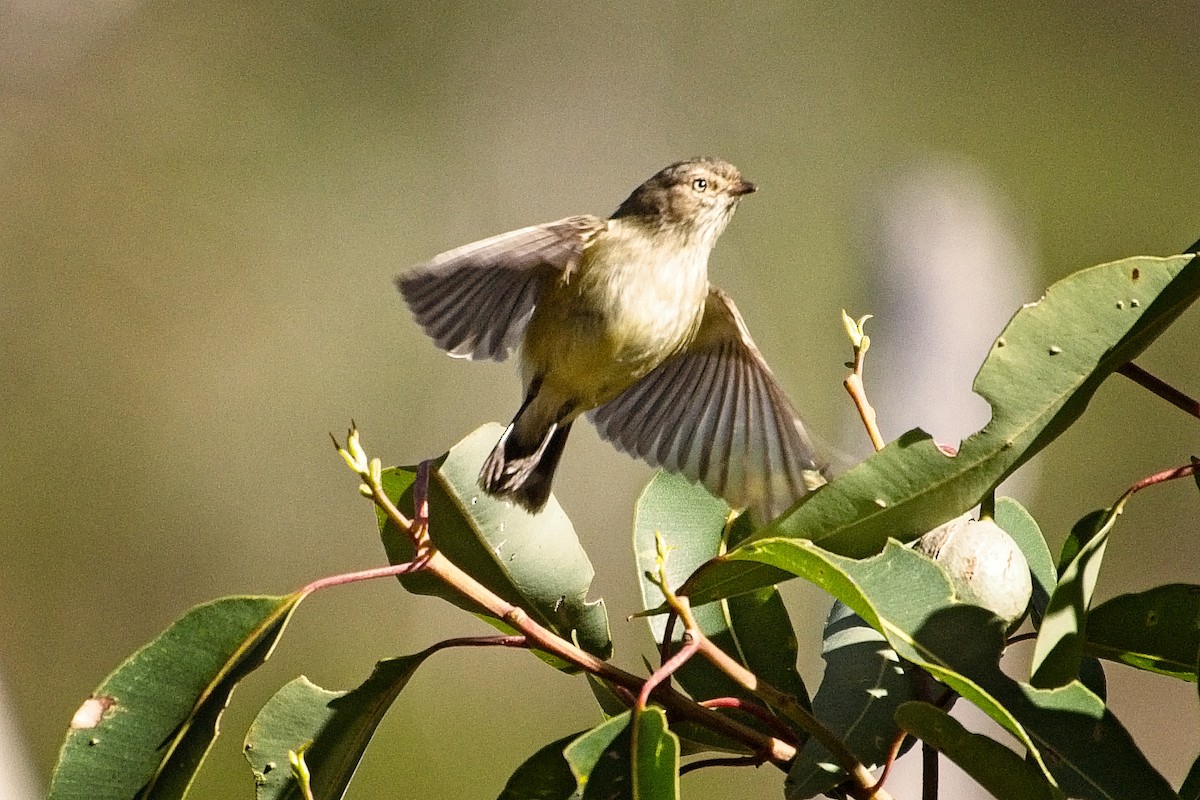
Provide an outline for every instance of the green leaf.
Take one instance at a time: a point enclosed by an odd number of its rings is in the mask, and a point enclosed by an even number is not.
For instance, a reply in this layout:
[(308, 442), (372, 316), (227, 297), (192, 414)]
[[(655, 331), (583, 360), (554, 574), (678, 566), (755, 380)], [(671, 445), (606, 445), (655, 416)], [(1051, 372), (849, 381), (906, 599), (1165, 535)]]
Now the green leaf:
[(837, 597), (887, 638), (900, 657), (923, 668), (998, 722), (1025, 746), (1046, 775), (1052, 775), (1070, 796), (1085, 798), (1172, 798), (1169, 785), (1142, 755), (1127, 732), (1097, 696), (1076, 681), (1053, 691), (1039, 690), (1006, 676), (997, 665), (1005, 641), (1002, 621), (982, 608), (962, 603), (954, 594), (950, 579), (937, 564), (893, 541), (876, 557), (857, 561), (826, 552), (812, 543), (794, 538), (751, 541), (729, 553), (732, 559), (752, 559), (805, 578)]
[(1060, 577), (1069, 565), (1077, 556), (1082, 546), (1096, 536), (1103, 526), (1108, 513), (1108, 509), (1097, 509), (1087, 514), (1075, 523), (1064, 541), (1056, 567), (1057, 572)]
[(559, 739), (544, 746), (523, 762), (508, 780), (497, 800), (569, 800), (578, 797), (576, 779), (564, 754), (564, 748), (586, 732), (579, 732)]
[(619, 798), (635, 800), (668, 800), (678, 797), (679, 739), (667, 728), (665, 713), (657, 707), (651, 707), (639, 713), (632, 725), (637, 727), (635, 748), (630, 711), (608, 720), (579, 737), (565, 748), (563, 753), (576, 779), (583, 800), (615, 800)]
[(1197, 681), (1196, 653), (1200, 648), (1200, 586), (1188, 584), (1169, 584), (1138, 593), (1122, 595), (1111, 599), (1091, 610), (1088, 617), (1084, 649), (1093, 655), (1122, 663), (1141, 669), (1191, 681)]
[(1086, 654), (1081, 660), (1078, 680), (1082, 684), (1102, 701), (1107, 701), (1107, 681), (1101, 661), (1097, 658)]
[[(537, 622), (604, 659), (610, 655), (612, 647), (604, 602), (586, 599), (595, 573), (568, 518), (553, 497), (542, 511), (535, 515), (512, 503), (489, 496), (477, 486), (479, 468), (504, 430), (498, 425), (489, 423), (470, 434), (436, 462), (436, 470), (431, 470), (429, 490), (429, 532), (435, 546), (455, 564), (505, 600), (526, 610)], [(399, 578), (404, 586), (415, 593), (438, 596), (483, 617), (505, 633), (512, 630), (428, 574), (416, 573)], [(411, 509), (415, 466), (385, 469), (382, 480), (386, 493), (401, 509)], [(395, 565), (413, 559), (412, 542), (380, 513), (381, 536), (390, 561)]]
[[(954, 457), (943, 454), (925, 432), (913, 430), (796, 504), (789, 512), (756, 533), (752, 540), (784, 537), (813, 540), (828, 552), (860, 558), (880, 551), (889, 537), (907, 542), (975, 506), (1008, 475), (1067, 429), (1081, 414), (1105, 377), (1143, 351), (1200, 293), (1200, 270), (1188, 255), (1168, 258), (1138, 257), (1082, 270), (1054, 284), (1040, 302), (1021, 308), (998, 339), (975, 379), (974, 389), (992, 405), (992, 419), (985, 428), (965, 440)], [(690, 581), (686, 592), (698, 603), (777, 583), (781, 577), (767, 566), (726, 557), (709, 565)]]
[(239, 596), (220, 599), (195, 607), (117, 668), (79, 709), (60, 752), (49, 795), (52, 800), (129, 800), (135, 798), (162, 800), (183, 798), (217, 735), (220, 717), (237, 683), (268, 658), (303, 594), (282, 596)]
[(672, 800), (679, 797), (679, 771), (680, 741), (668, 728), (665, 712), (659, 707), (649, 707), (637, 714), (634, 724), (631, 758), (633, 793), (634, 800)]
[(967, 731), (959, 722), (944, 711), (926, 703), (910, 702), (900, 706), (896, 713), (896, 720), (906, 731), (924, 741), (949, 758), (991, 794), (1001, 800), (1059, 800), (1064, 797), (1062, 791), (1048, 782), (1037, 768), (1003, 745), (985, 736)]
[(1193, 763), (1179, 791), (1179, 796), (1180, 800), (1200, 800), (1200, 756)]
[(1003, 497), (997, 500), (994, 515), (995, 522), (1012, 537), (1024, 554), (1028, 563), (1033, 582), (1032, 610), (1035, 623), (1040, 625), (1049, 599), (1057, 583), (1057, 571), (1047, 543), (1036, 521), (1022, 505), (1013, 498)]
[[(634, 533), (634, 547), (644, 608), (658, 607), (665, 600), (659, 587), (647, 574), (656, 569), (656, 533), (661, 535), (668, 548), (665, 567), (669, 585), (677, 588), (697, 567), (723, 550), (726, 523), (730, 516), (729, 506), (681, 476), (659, 471), (643, 492), (637, 504)], [(738, 597), (693, 608), (694, 617), (703, 633), (733, 658), (773, 686), (796, 697), (806, 707), (809, 702), (807, 691), (796, 667), (798, 648), (790, 618), (777, 590), (770, 586)], [(693, 698), (701, 700), (730, 696), (750, 700), (753, 696), (704, 658), (693, 658), (673, 675)], [(664, 634), (665, 616), (647, 618), (656, 643), (661, 644)], [(683, 625), (674, 625), (672, 653), (682, 644)], [(760, 720), (741, 714), (739, 720), (766, 731)], [(740, 532), (749, 532), (739, 524)]]
[[(869, 770), (885, 763), (892, 742), (899, 730), (894, 718), (895, 711), (902, 703), (917, 698), (917, 676), (911, 664), (901, 660), (884, 636), (869, 625), (840, 601), (835, 601), (825, 625), (822, 655), (827, 667), (813, 701), (813, 715), (841, 739)], [(822, 745), (811, 737), (802, 747), (788, 775), (785, 796), (790, 799), (814, 797), (847, 780), (846, 773)]]
[[(1054, 688), (1078, 679), (1088, 613), (1109, 535), (1123, 506), (1123, 501), (1105, 513), (1094, 535), (1081, 544), (1076, 554), (1066, 566), (1050, 599), (1037, 636), (1032, 664), (1031, 685), (1040, 688)], [(1091, 525), (1095, 516), (1094, 512), (1083, 519), (1082, 524)]]
[[(632, 793), (629, 766), (630, 739), (628, 730), (630, 723), (631, 712), (627, 711), (609, 719), (575, 739), (563, 750), (563, 754), (574, 776), (583, 798), (608, 796), (608, 790), (615, 788), (625, 793), (611, 796), (626, 796)], [(589, 796), (588, 790), (592, 783), (593, 773), (597, 773), (596, 787)], [(605, 753), (610, 753), (614, 756), (604, 760)]]
[(288, 751), (298, 752), (307, 745), (304, 755), (311, 774), (312, 795), (323, 800), (335, 800), (343, 796), (379, 723), (417, 669), (435, 650), (428, 650), (421, 653), (379, 662), (367, 680), (354, 690), (339, 692), (326, 690), (301, 677), (284, 686), (259, 712), (246, 737), (244, 753), (254, 772), (258, 800), (280, 800), (303, 797), (294, 775), (288, 767)]

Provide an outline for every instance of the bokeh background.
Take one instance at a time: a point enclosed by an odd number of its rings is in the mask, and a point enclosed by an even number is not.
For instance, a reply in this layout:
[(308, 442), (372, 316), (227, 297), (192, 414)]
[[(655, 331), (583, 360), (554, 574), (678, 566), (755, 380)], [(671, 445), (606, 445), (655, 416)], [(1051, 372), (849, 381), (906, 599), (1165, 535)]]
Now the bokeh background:
[[(395, 273), (446, 248), (504, 230), (575, 213), (607, 213), (640, 181), (666, 163), (695, 154), (721, 154), (760, 184), (716, 249), (712, 276), (735, 297), (784, 386), (838, 459), (851, 462), (866, 446), (840, 385), (849, 353), (838, 311), (878, 315), (867, 381), (889, 437), (917, 423), (946, 438), (964, 436), (987, 420), (968, 384), (989, 343), (1016, 307), (1071, 270), (1129, 255), (1177, 253), (1200, 235), (1195, 188), (1200, 180), (1200, 10), (1194, 2), (616, 3), (209, 2), (6, 0), (0, 3), (0, 712), (10, 797), (40, 796), (71, 712), (114, 666), (194, 604), (225, 594), (288, 591), (315, 577), (382, 563), (371, 514), (327, 439), (355, 418), (370, 451), (395, 464), (437, 454), (485, 420), (507, 420), (520, 398), (512, 366), (451, 361), (419, 334), (389, 282)], [(554, 673), (521, 652), (441, 653), (403, 693), (366, 759), (351, 797), (489, 798), (539, 745), (597, 720), (584, 682)], [(306, 602), (272, 661), (239, 688), (195, 797), (251, 797), (239, 743), (256, 710), (279, 685), (300, 673), (331, 689), (357, 685), (378, 658), (417, 650), (444, 636), (484, 631), (478, 621), (385, 581), (328, 592)], [(1183, 462), (1197, 449), (1197, 423), (1117, 376), (1107, 383), (1081, 423), (1037, 459), (1017, 490), (1056, 545), (1076, 518), (1111, 501), (1137, 477)], [(614, 452), (585, 427), (574, 436), (556, 486), (596, 565), (595, 594), (607, 597), (622, 664), (636, 668), (645, 649), (642, 624), (622, 621), (637, 597), (629, 542), (633, 503), (650, 470)], [(1195, 487), (1179, 483), (1138, 496), (1109, 548), (1101, 596), (1198, 577)], [(1109, 666), (1112, 704), (1157, 766), (1177, 783), (1200, 747), (1194, 687)], [(1185, 389), (1200, 393), (1200, 312), (1192, 310), (1140, 362)], [(685, 776), (688, 797), (779, 797), (780, 775), (766, 768)], [(808, 680), (820, 678), (819, 630), (828, 602), (814, 591), (789, 585)]]

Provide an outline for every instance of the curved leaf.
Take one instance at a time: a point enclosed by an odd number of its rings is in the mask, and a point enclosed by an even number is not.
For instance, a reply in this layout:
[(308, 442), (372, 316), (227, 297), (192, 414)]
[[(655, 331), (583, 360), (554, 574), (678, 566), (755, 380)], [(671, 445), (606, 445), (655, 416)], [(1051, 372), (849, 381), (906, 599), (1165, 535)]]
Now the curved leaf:
[[(1137, 257), (1082, 270), (1054, 284), (1042, 299), (1019, 310), (994, 345), (977, 376), (973, 388), (993, 406), (989, 424), (963, 442), (956, 457), (948, 456), (920, 429), (908, 433), (820, 489), (803, 497), (790, 511), (755, 534), (752, 540), (782, 537), (812, 540), (829, 552), (860, 558), (880, 551), (889, 537), (906, 542), (973, 507), (1011, 472), (1056, 438), (1081, 414), (1102, 381), (1148, 346), (1200, 293), (1200, 268), (1189, 255), (1166, 258)], [(779, 574), (763, 565), (725, 558), (704, 567), (686, 588), (696, 604), (779, 582)]]
[[(665, 713), (659, 707), (650, 707), (638, 713), (631, 723), (632, 711), (610, 719), (576, 739), (564, 749), (563, 754), (576, 778), (583, 800), (615, 800), (619, 798), (634, 800), (667, 800), (678, 797), (679, 740), (667, 727)], [(633, 725), (638, 729), (633, 737)]]
[(60, 752), (49, 795), (52, 800), (152, 800), (183, 798), (217, 735), (220, 717), (237, 683), (268, 658), (303, 594), (284, 596), (237, 596), (220, 599), (195, 607), (117, 668), (79, 709)]
[(508, 780), (497, 800), (571, 800), (578, 797), (576, 777), (564, 755), (564, 748), (587, 732), (577, 732), (545, 745), (522, 763)]
[[(655, 535), (660, 534), (670, 549), (664, 566), (671, 587), (678, 587), (699, 565), (723, 551), (726, 524), (731, 512), (727, 504), (683, 477), (660, 471), (645, 488), (637, 504), (634, 533), (634, 548), (644, 607), (653, 608), (664, 602), (660, 587), (646, 575), (655, 569), (657, 550)], [(798, 648), (790, 618), (777, 589), (770, 587), (693, 609), (694, 618), (706, 636), (752, 672), (777, 688), (796, 697), (806, 707), (809, 702), (807, 690), (796, 668)], [(692, 697), (701, 700), (730, 696), (750, 700), (753, 696), (706, 660), (697, 658), (686, 663), (673, 676)], [(666, 617), (647, 618), (656, 643), (661, 645)], [(681, 645), (683, 633), (682, 625), (674, 625), (672, 653)], [(731, 534), (734, 538), (749, 532), (742, 525), (743, 516)], [(761, 728), (763, 723), (753, 717), (741, 716), (742, 721)]]
[[(1057, 585), (1050, 599), (1037, 636), (1032, 664), (1031, 685), (1040, 688), (1054, 688), (1078, 679), (1088, 613), (1109, 535), (1123, 506), (1123, 500), (1098, 519), (1099, 526), (1086, 541), (1081, 541), (1078, 551), (1062, 571)], [(1097, 518), (1094, 512), (1074, 527), (1079, 532), (1081, 525), (1090, 527)]]
[(1200, 648), (1200, 586), (1189, 584), (1168, 584), (1139, 593), (1125, 594), (1111, 599), (1089, 611), (1084, 648), (1090, 654), (1129, 665), (1141, 669), (1191, 681), (1197, 681), (1196, 654)]
[(1065, 797), (1061, 790), (1049, 783), (1037, 768), (1003, 745), (983, 735), (970, 732), (945, 711), (926, 703), (910, 702), (900, 706), (896, 713), (896, 721), (909, 733), (927, 743), (949, 758), (998, 800), (1060, 800)]
[[(449, 450), (436, 464), (437, 468), (431, 472), (429, 489), (430, 535), (436, 547), (455, 564), (504, 599), (524, 609), (541, 624), (604, 659), (612, 653), (608, 621), (603, 601), (586, 599), (595, 573), (568, 518), (553, 497), (542, 511), (535, 515), (512, 503), (486, 494), (477, 486), (478, 469), (504, 430), (494, 423), (480, 427)], [(428, 574), (416, 573), (399, 578), (404, 586), (415, 593), (437, 596), (484, 617), (506, 633), (511, 630)], [(416, 467), (398, 467), (383, 471), (385, 493), (402, 509), (411, 509)], [(413, 552), (410, 540), (379, 513), (382, 540), (393, 565), (411, 560)]]
[[(614, 795), (619, 797), (631, 794), (629, 774), (629, 729), (631, 712), (627, 711), (605, 721), (577, 738), (564, 748), (563, 754), (575, 778), (583, 797), (588, 798), (588, 788), (592, 783), (593, 773), (597, 773), (596, 787), (591, 796), (608, 796), (608, 790), (615, 788), (626, 793)], [(614, 757), (607, 759), (606, 767), (604, 757), (606, 753), (613, 753)]]
[[(825, 625), (823, 651), (826, 669), (813, 701), (813, 715), (840, 738), (869, 770), (885, 763), (892, 742), (899, 730), (893, 714), (900, 705), (917, 697), (917, 677), (910, 663), (902, 661), (883, 635), (870, 626), (840, 601), (835, 601)], [(788, 800), (813, 797), (847, 780), (846, 773), (822, 745), (810, 737), (801, 749), (789, 772), (785, 789)]]
[(634, 800), (676, 800), (679, 796), (679, 767), (680, 745), (678, 737), (668, 729), (665, 712), (660, 708), (651, 706), (637, 714), (632, 731), (631, 764), (633, 795)]
[(435, 651), (429, 651), (379, 662), (367, 680), (354, 690), (340, 692), (326, 690), (301, 677), (293, 680), (274, 695), (260, 711), (246, 736), (244, 753), (255, 774), (256, 796), (259, 800), (304, 799), (289, 765), (288, 753), (304, 750), (305, 761), (309, 768), (313, 795), (324, 800), (335, 800), (343, 796), (379, 723), (419, 666)]
[(1179, 795), (1180, 800), (1200, 800), (1200, 756), (1193, 763), (1180, 788)]
[(1000, 670), (997, 663), (1005, 641), (1002, 621), (982, 608), (962, 603), (955, 595), (949, 578), (935, 562), (892, 541), (880, 555), (860, 561), (827, 553), (809, 541), (790, 539), (749, 541), (728, 554), (731, 559), (752, 559), (806, 578), (838, 598), (882, 634), (902, 658), (916, 664), (981, 709), (1017, 738), (1047, 775), (1053, 777), (1071, 797), (1087, 798), (1173, 798), (1170, 787), (1148, 761), (1103, 701), (1077, 681), (1049, 692), (1013, 680)]

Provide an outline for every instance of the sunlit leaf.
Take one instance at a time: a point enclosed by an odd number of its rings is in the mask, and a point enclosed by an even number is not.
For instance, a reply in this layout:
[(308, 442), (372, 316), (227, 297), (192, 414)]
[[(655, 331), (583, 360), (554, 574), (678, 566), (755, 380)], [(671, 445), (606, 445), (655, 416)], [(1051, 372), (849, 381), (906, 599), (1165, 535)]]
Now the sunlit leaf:
[(1004, 675), (997, 664), (1004, 644), (1004, 624), (990, 612), (956, 599), (950, 579), (933, 561), (894, 542), (876, 557), (857, 561), (828, 553), (810, 542), (791, 538), (753, 541), (731, 552), (729, 558), (755, 560), (808, 579), (846, 604), (883, 635), (902, 658), (922, 667), (1006, 728), (1031, 754), (1046, 775), (1053, 777), (1071, 797), (1087, 798), (1173, 798), (1168, 784), (1140, 752), (1126, 730), (1098, 697), (1077, 681), (1052, 691), (1036, 689)]
[(294, 680), (277, 692), (258, 714), (246, 737), (244, 752), (254, 772), (258, 800), (302, 800), (303, 796), (288, 763), (288, 751), (297, 752), (304, 748), (305, 761), (309, 768), (313, 795), (321, 800), (336, 800), (343, 796), (379, 723), (416, 670), (433, 651), (378, 662), (369, 678), (356, 689), (340, 692), (325, 690), (302, 677)]
[[(634, 548), (644, 606), (652, 609), (663, 603), (662, 589), (647, 575), (656, 569), (656, 533), (667, 546), (665, 569), (669, 584), (677, 588), (695, 568), (723, 550), (726, 522), (731, 512), (727, 504), (680, 476), (660, 472), (650, 481), (637, 504), (634, 537)], [(809, 701), (806, 688), (796, 668), (798, 649), (794, 630), (782, 599), (772, 586), (692, 610), (698, 625), (708, 638), (761, 678), (807, 705)], [(731, 696), (751, 700), (753, 696), (704, 658), (693, 658), (672, 676), (693, 697), (700, 700)], [(665, 616), (647, 618), (656, 643), (661, 644), (664, 634)], [(676, 624), (673, 631), (673, 653), (682, 643), (683, 625)], [(746, 723), (760, 728), (763, 723), (749, 716), (739, 718)], [(739, 524), (731, 534), (734, 538), (748, 530)]]
[(1189, 584), (1169, 584), (1142, 592), (1122, 595), (1111, 599), (1091, 610), (1088, 617), (1084, 650), (1094, 655), (1142, 669), (1192, 681), (1197, 681), (1196, 654), (1200, 647), (1200, 586)]
[[(1079, 546), (1078, 551), (1062, 571), (1057, 585), (1050, 599), (1038, 633), (1033, 658), (1031, 684), (1039, 688), (1052, 688), (1063, 685), (1078, 678), (1089, 609), (1110, 533), (1120, 512), (1120, 506), (1110, 510), (1100, 519), (1100, 523), (1094, 534)], [(1090, 526), (1094, 514), (1084, 518)]]
[(959, 722), (944, 711), (926, 703), (910, 702), (902, 705), (896, 712), (896, 720), (906, 731), (924, 741), (954, 762), (998, 800), (1059, 800), (1065, 796), (1062, 791), (1048, 782), (1041, 772), (1014, 752), (993, 739), (966, 730)]
[(679, 739), (668, 729), (666, 716), (662, 709), (651, 706), (637, 714), (633, 723), (635, 734), (631, 754), (632, 783), (634, 800), (673, 800), (679, 797), (679, 764), (680, 750)]
[(268, 658), (302, 594), (283, 596), (243, 596), (222, 598), (194, 608), (115, 670), (79, 708), (60, 752), (49, 795), (52, 800), (175, 800), (184, 796), (216, 737), (220, 718), (237, 683)]
[[(1082, 270), (1054, 284), (1040, 302), (1022, 307), (996, 341), (973, 386), (993, 407), (989, 424), (963, 442), (955, 457), (945, 455), (923, 431), (911, 431), (820, 489), (805, 496), (788, 513), (756, 533), (752, 539), (791, 537), (812, 540), (829, 552), (860, 558), (880, 551), (889, 537), (908, 541), (975, 506), (1008, 475), (1067, 429), (1081, 414), (1105, 377), (1140, 353), (1200, 295), (1200, 270), (1188, 255), (1165, 258), (1138, 257)], [(767, 565), (726, 558), (705, 567), (689, 584), (686, 591), (698, 603), (780, 582), (781, 576)]]
[[(885, 762), (893, 740), (899, 730), (893, 714), (901, 704), (916, 698), (919, 677), (911, 664), (901, 660), (884, 636), (869, 625), (840, 601), (835, 601), (825, 626), (822, 655), (826, 663), (824, 675), (813, 700), (813, 716), (840, 738), (868, 769), (874, 769)], [(847, 776), (828, 751), (811, 737), (803, 746), (787, 777), (786, 795), (791, 800), (816, 796), (845, 781)]]
[[(629, 732), (631, 712), (627, 711), (605, 721), (577, 738), (564, 748), (563, 754), (575, 778), (583, 798), (602, 797), (623, 797), (632, 795), (632, 783), (629, 768), (630, 739)], [(605, 754), (612, 754), (606, 759)]]
[[(588, 601), (594, 570), (568, 518), (553, 496), (543, 510), (535, 515), (510, 502), (487, 495), (477, 486), (479, 468), (504, 430), (499, 425), (489, 423), (470, 434), (436, 462), (429, 484), (430, 534), (435, 546), (455, 564), (505, 600), (526, 610), (536, 621), (598, 656), (606, 657), (612, 652), (607, 615), (602, 600)], [(400, 578), (404, 586), (413, 592), (441, 597), (474, 613), (487, 614), (430, 575), (417, 573)], [(385, 469), (383, 476), (385, 491), (402, 510), (411, 510), (415, 467)], [(379, 518), (384, 545), (392, 563), (408, 562), (414, 556), (410, 540), (381, 514)], [(496, 627), (511, 632), (501, 621), (492, 620)]]

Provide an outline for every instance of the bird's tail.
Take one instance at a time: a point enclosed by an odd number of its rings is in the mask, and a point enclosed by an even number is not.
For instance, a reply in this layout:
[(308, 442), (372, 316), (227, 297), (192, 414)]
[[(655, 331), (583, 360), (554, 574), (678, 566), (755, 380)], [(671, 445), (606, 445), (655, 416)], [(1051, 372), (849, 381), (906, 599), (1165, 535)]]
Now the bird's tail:
[(561, 457), (572, 423), (551, 423), (548, 427), (539, 426), (533, 431), (528, 430), (528, 420), (523, 417), (529, 409), (527, 403), (508, 427), (482, 467), (479, 478), (480, 487), (489, 494), (510, 499), (532, 512), (538, 512), (544, 507), (550, 495), (553, 476)]

